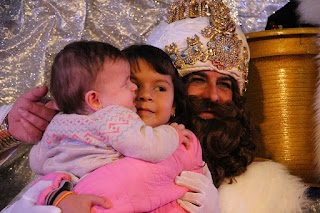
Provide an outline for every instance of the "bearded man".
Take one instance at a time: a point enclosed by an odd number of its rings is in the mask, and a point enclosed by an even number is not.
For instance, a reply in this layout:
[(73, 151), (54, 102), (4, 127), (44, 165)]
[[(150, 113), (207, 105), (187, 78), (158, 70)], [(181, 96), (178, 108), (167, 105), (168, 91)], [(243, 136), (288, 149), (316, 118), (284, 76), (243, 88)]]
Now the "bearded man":
[[(181, 0), (171, 5), (168, 17), (168, 23), (162, 23), (150, 34), (147, 43), (165, 50), (172, 60), (185, 82), (188, 96), (187, 105), (187, 115), (177, 122), (184, 121), (187, 128), (191, 129), (199, 139), (203, 150), (203, 157), (211, 172), (214, 185), (218, 188), (221, 212), (302, 212), (307, 205), (306, 192), (306, 185), (297, 177), (291, 175), (283, 165), (273, 162), (254, 162), (254, 155), (259, 135), (259, 129), (253, 122), (248, 111), (244, 105), (245, 99), (243, 95), (247, 81), (250, 52), (245, 36), (241, 30), (234, 22), (229, 14), (229, 10), (221, 0), (193, 1), (187, 1)], [(199, 199), (194, 199), (191, 203), (200, 204), (201, 200), (199, 195)], [(200, 187), (200, 184), (186, 186), (191, 189)], [(201, 174), (195, 174), (191, 177), (200, 179)], [(185, 200), (190, 202), (190, 198)]]

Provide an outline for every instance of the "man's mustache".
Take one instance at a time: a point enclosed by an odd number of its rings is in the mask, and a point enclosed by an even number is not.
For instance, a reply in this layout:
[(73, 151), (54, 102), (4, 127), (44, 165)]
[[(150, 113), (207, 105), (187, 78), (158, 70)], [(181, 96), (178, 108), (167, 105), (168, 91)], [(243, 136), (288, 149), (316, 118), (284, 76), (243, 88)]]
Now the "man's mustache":
[(224, 103), (220, 103), (218, 100), (217, 102), (213, 102), (209, 99), (203, 99), (192, 95), (187, 97), (187, 110), (188, 112), (192, 112), (192, 114), (197, 116), (198, 115), (202, 112), (209, 111), (215, 115), (215, 119), (222, 120), (231, 120), (235, 119), (238, 113), (237, 112), (237, 106), (231, 101)]

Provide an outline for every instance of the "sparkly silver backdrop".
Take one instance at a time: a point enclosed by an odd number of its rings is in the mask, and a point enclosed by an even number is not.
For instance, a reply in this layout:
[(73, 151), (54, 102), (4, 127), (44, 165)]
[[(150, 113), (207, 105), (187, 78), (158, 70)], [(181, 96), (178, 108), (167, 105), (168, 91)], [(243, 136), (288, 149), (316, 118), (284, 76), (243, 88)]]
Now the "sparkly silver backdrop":
[[(160, 21), (165, 20), (166, 9), (173, 0), (0, 0), (0, 105), (11, 104), (24, 92), (36, 86), (48, 84), (50, 67), (55, 54), (67, 44), (73, 41), (83, 39), (104, 41), (113, 44), (120, 49), (134, 43), (143, 43), (150, 32)], [(235, 20), (246, 33), (264, 30), (268, 16), (286, 4), (290, 0), (223, 0), (230, 9)]]

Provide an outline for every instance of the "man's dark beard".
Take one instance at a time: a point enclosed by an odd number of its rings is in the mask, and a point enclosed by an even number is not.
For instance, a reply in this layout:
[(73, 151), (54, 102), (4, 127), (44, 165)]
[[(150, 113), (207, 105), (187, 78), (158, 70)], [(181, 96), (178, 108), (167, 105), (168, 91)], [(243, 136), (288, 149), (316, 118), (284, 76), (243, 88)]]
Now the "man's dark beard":
[[(239, 107), (232, 102), (222, 104), (217, 102), (212, 102), (206, 99), (200, 99), (190, 95), (187, 100), (187, 112), (191, 112), (188, 116), (188, 120), (186, 127), (192, 130), (200, 141), (203, 151), (203, 158), (208, 164), (216, 187), (219, 187), (224, 178), (232, 178), (246, 171), (246, 167), (252, 162), (255, 145), (251, 139), (251, 129), (246, 125), (250, 126), (250, 122), (246, 122), (246, 116), (242, 107)], [(209, 108), (215, 117), (212, 119), (203, 119), (199, 117), (199, 114)]]
[[(200, 99), (193, 96), (189, 96), (187, 102), (188, 109), (187, 110), (188, 112), (192, 112), (190, 116), (191, 120), (191, 128), (201, 142), (204, 142), (208, 138), (214, 139), (215, 143), (211, 143), (207, 150), (218, 157), (224, 156), (228, 153), (233, 150), (238, 146), (239, 136), (241, 128), (241, 124), (239, 118), (237, 118), (239, 111), (237, 107), (233, 102), (229, 102), (224, 104), (216, 102), (212, 102), (207, 99)], [(199, 114), (207, 109), (211, 109), (214, 116), (214, 119), (203, 119), (199, 117)], [(228, 138), (228, 140), (226, 140), (227, 144), (217, 143)]]

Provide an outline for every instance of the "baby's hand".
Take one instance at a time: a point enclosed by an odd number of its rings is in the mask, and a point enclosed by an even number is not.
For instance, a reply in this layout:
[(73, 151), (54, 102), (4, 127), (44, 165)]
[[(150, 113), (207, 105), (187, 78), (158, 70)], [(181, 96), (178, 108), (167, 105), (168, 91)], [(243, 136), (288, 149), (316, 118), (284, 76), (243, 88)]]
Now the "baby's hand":
[(192, 137), (191, 133), (187, 130), (183, 124), (178, 124), (174, 122), (169, 125), (175, 128), (180, 131), (183, 136), (184, 136), (183, 139), (182, 145), (183, 143), (185, 147), (187, 148), (185, 149), (189, 149), (190, 145), (191, 140), (192, 142)]

